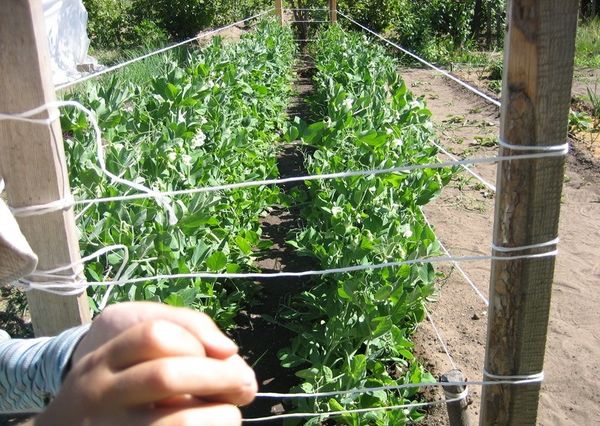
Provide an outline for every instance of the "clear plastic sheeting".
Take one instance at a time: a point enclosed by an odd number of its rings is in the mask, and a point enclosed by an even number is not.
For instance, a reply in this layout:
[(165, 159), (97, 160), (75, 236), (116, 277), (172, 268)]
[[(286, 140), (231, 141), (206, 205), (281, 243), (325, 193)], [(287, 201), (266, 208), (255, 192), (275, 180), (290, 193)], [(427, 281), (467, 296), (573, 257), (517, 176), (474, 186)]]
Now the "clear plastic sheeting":
[(80, 78), (82, 74), (82, 67), (87, 67), (87, 71), (91, 71), (96, 61), (87, 55), (89, 44), (89, 39), (87, 35), (87, 28), (88, 14), (81, 0), (42, 0), (46, 29), (48, 36), (53, 75), (53, 81), (55, 85), (62, 84)]

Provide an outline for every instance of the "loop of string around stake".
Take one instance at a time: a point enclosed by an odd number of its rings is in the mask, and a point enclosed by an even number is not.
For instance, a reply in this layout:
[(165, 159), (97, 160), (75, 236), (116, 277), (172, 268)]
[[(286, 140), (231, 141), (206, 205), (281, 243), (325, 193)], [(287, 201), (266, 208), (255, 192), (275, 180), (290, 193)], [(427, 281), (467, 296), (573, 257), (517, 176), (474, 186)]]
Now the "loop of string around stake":
[(490, 373), (485, 369), (483, 371), (483, 375), (489, 379), (493, 380), (494, 382), (513, 381), (523, 381), (529, 383), (536, 383), (544, 381), (544, 372), (542, 372), (526, 375), (498, 375)]
[[(169, 218), (169, 222), (172, 226), (177, 222), (177, 218), (169, 200), (164, 195), (145, 186), (118, 176), (109, 171), (106, 166), (104, 149), (101, 137), (101, 131), (94, 112), (86, 108), (78, 102), (72, 101), (54, 101), (25, 112), (12, 114), (0, 113), (0, 120), (9, 120), (20, 121), (47, 126), (54, 122), (58, 117), (55, 112), (55, 108), (68, 106), (73, 107), (83, 112), (88, 118), (94, 132), (98, 161), (102, 172), (114, 183), (119, 183), (142, 192), (155, 199), (168, 212)], [(21, 207), (11, 207), (11, 212), (16, 216), (32, 216), (46, 214), (50, 212), (65, 210), (73, 205), (73, 200), (69, 196), (46, 204)], [(49, 111), (50, 118), (44, 119), (36, 119), (31, 117), (44, 111)], [(64, 193), (69, 193), (66, 179), (65, 184)]]
[[(83, 267), (87, 261), (115, 251), (122, 251), (122, 261), (117, 271), (114, 276), (114, 280), (120, 280), (123, 272), (129, 261), (129, 251), (127, 246), (120, 244), (114, 244), (100, 249), (76, 262), (48, 270), (37, 270), (25, 278), (20, 279), (15, 285), (25, 291), (37, 290), (63, 296), (70, 296), (82, 294), (91, 284), (86, 281), (83, 275), (84, 268)], [(102, 308), (107, 304), (109, 295), (114, 285), (108, 281), (104, 283), (108, 288), (100, 304)], [(67, 271), (75, 270), (74, 273), (67, 275), (60, 273)]]
[(498, 142), (501, 147), (515, 151), (522, 151), (549, 152), (554, 152), (559, 153), (562, 155), (566, 155), (569, 151), (569, 142), (557, 145), (524, 145), (512, 144), (507, 142), (501, 138), (499, 138)]
[(448, 400), (448, 398), (455, 399), (453, 400), (458, 401), (463, 400), (468, 397), (469, 393), (469, 391), (467, 387), (465, 387), (465, 388), (462, 392), (458, 393), (452, 392), (444, 388), (444, 394), (446, 398), (447, 398), (445, 402), (453, 402), (450, 400)]
[[(528, 245), (522, 246), (511, 247), (499, 246), (495, 244), (492, 244), (492, 251), (502, 253), (510, 253), (514, 252), (530, 250), (534, 249), (543, 248), (553, 247), (557, 245), (560, 241), (558, 237), (546, 242)], [(555, 249), (552, 253), (558, 252)]]

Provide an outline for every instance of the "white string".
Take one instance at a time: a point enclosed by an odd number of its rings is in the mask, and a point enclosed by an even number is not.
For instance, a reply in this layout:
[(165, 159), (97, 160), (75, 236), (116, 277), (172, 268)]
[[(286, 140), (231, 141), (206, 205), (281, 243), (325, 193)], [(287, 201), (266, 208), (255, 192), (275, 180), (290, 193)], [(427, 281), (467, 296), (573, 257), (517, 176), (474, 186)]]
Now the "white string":
[(212, 35), (225, 30), (244, 23), (250, 20), (256, 19), (265, 15), (273, 11), (273, 7), (258, 14), (219, 28), (206, 32), (185, 40), (160, 49), (126, 61), (116, 65), (88, 75), (82, 78), (69, 82), (55, 86), (55, 90), (61, 90), (81, 83), (86, 81), (117, 70), (134, 63), (165, 52), (192, 42)]
[(326, 8), (285, 8), (282, 10), (287, 11), (327, 11), (330, 9)]
[(342, 415), (348, 414), (381, 411), (404, 409), (430, 406), (450, 403), (458, 401), (463, 398), (454, 398), (456, 399), (434, 401), (395, 405), (391, 406), (375, 407), (356, 409), (342, 410), (325, 412), (309, 413), (295, 413), (283, 414), (254, 418), (244, 418), (242, 421), (250, 423), (255, 422), (270, 421), (275, 419), (296, 418), (300, 418)]
[[(0, 113), (0, 121), (14, 121), (46, 126), (49, 126), (61, 117), (56, 106), (53, 102), (32, 109), (28, 111), (17, 113)], [(63, 182), (63, 194), (67, 194), (63, 198), (39, 205), (16, 208), (9, 208), (13, 216), (26, 217), (50, 213), (56, 211), (61, 211), (70, 209), (74, 204), (74, 199), (70, 193), (68, 186), (68, 181), (66, 178)], [(49, 118), (31, 118), (43, 112), (47, 112)], [(2, 181), (2, 189), (4, 189), (4, 181)]]
[[(490, 305), (488, 300), (474, 283), (471, 279), (462, 268), (456, 261), (452, 261), (453, 266), (459, 270), (465, 280), (480, 298), (484, 303), (486, 307)], [(440, 247), (446, 256), (451, 257), (451, 255), (440, 239), (438, 240)], [(420, 209), (424, 219), (428, 226), (433, 229), (432, 225), (426, 216), (424, 212), (422, 206)]]
[(536, 259), (554, 256), (559, 252), (555, 250), (550, 252), (512, 256), (504, 256), (484, 255), (478, 256), (436, 257), (421, 258), (394, 262), (388, 262), (377, 264), (366, 264), (347, 267), (295, 272), (257, 273), (223, 273), (201, 272), (174, 274), (163, 274), (152, 276), (114, 280), (106, 282), (68, 283), (47, 283), (40, 285), (34, 282), (25, 282), (30, 288), (43, 291), (59, 288), (63, 289), (68, 288), (75, 290), (85, 288), (89, 286), (98, 286), (136, 284), (151, 281), (186, 279), (263, 279), (293, 277), (318, 276), (368, 270), (376, 270), (386, 268), (423, 263), (435, 263), (459, 261), (487, 261), (491, 260), (506, 261), (524, 259)]
[(549, 152), (557, 152), (563, 154), (568, 154), (569, 146), (568, 142), (562, 144), (556, 145), (524, 145), (512, 144), (507, 142), (500, 138), (499, 141), (499, 145), (504, 148), (516, 151), (526, 151)]
[(499, 246), (492, 244), (492, 250), (496, 252), (508, 253), (527, 250), (539, 248), (544, 248), (552, 246), (556, 246), (560, 241), (558, 237), (554, 239), (546, 242), (541, 243), (522, 246), (513, 247), (509, 247)]
[[(469, 173), (481, 182), (485, 186), (493, 192), (496, 192), (496, 187), (474, 171), (467, 165), (461, 163), (461, 167), (465, 169)], [(459, 161), (458, 157), (455, 156), (445, 149), (442, 145), (435, 142), (434, 140), (430, 142), (439, 149), (443, 153), (450, 158), (455, 161)]]
[[(444, 394), (446, 398), (452, 398), (459, 401), (464, 399), (468, 397), (469, 393), (469, 391), (467, 387), (465, 387), (465, 388), (462, 392), (458, 393), (452, 392), (446, 389), (444, 389)], [(454, 402), (454, 401), (447, 399), (446, 401), (447, 403)]]
[(444, 340), (441, 335), (440, 331), (437, 328), (428, 310), (426, 309), (425, 308), (426, 315), (437, 337), (437, 338), (446, 354), (453, 369), (458, 369), (454, 361)]
[(461, 386), (485, 386), (508, 385), (525, 385), (538, 382), (542, 382), (544, 378), (543, 374), (537, 374), (535, 375), (511, 376), (493, 376), (500, 377), (496, 380), (471, 380), (452, 382), (454, 381), (442, 382), (438, 381), (434, 382), (407, 383), (375, 387), (357, 388), (345, 390), (341, 390), (311, 393), (292, 393), (260, 392), (256, 394), (256, 398), (287, 399), (297, 399), (320, 398), (343, 395), (355, 395), (378, 391), (395, 391), (418, 388), (440, 386), (440, 387)]
[(72, 194), (67, 194), (65, 197), (48, 203), (17, 208), (13, 207), (9, 207), (10, 210), (13, 216), (18, 217), (29, 217), (48, 214), (49, 213), (68, 210), (74, 206), (75, 202)]
[(365, 26), (359, 23), (340, 11), (337, 12), (337, 13), (359, 27), (406, 54), (412, 57), (423, 64), (442, 74), (452, 80), (496, 106), (500, 107), (501, 103), (481, 91), (473, 86), (459, 79), (448, 72), (436, 66), (397, 44), (391, 41)]
[[(319, 180), (326, 180), (350, 177), (409, 172), (417, 170), (445, 168), (465, 164), (492, 164), (503, 161), (523, 160), (564, 156), (563, 152), (550, 151), (536, 153), (502, 156), (472, 158), (463, 160), (425, 164), (416, 164), (380, 169), (374, 169), (355, 171), (349, 171), (314, 175), (298, 176), (286, 178), (257, 180), (188, 189), (156, 192), (166, 197), (235, 189), (268, 185), (279, 185), (296, 182)], [(156, 197), (156, 195), (150, 194), (136, 193), (136, 194), (81, 200), (76, 200), (75, 205), (83, 205), (103, 203), (107, 202), (126, 201)]]
[[(77, 108), (85, 114), (94, 130), (98, 161), (102, 172), (114, 183), (120, 183), (145, 193), (148, 197), (155, 198), (158, 203), (167, 210), (169, 218), (169, 222), (172, 226), (177, 222), (177, 218), (173, 209), (169, 201), (164, 195), (145, 186), (120, 177), (110, 172), (107, 168), (105, 162), (105, 155), (104, 148), (101, 137), (101, 132), (94, 112), (86, 108), (78, 102), (72, 101), (54, 101), (28, 111), (22, 113), (10, 114), (0, 114), (0, 120), (12, 120), (23, 121), (35, 124), (48, 125), (56, 119), (56, 114), (52, 114), (55, 108), (69, 106)], [(10, 208), (14, 216), (32, 216), (45, 214), (49, 212), (62, 210), (69, 208), (73, 205), (73, 200), (68, 196), (63, 199), (53, 201), (43, 205), (37, 205), (14, 208)], [(34, 119), (29, 118), (45, 110), (49, 111), (50, 118), (46, 119)]]
[(529, 383), (533, 383), (542, 382), (544, 379), (544, 371), (537, 373), (525, 375), (498, 375), (489, 373), (485, 368), (483, 371), (483, 376), (495, 381), (491, 383), (501, 383), (507, 381), (528, 381)]
[[(64, 296), (70, 296), (82, 294), (90, 284), (85, 282), (83, 275), (83, 265), (88, 261), (92, 259), (97, 258), (105, 254), (119, 250), (123, 250), (122, 260), (121, 264), (114, 278), (120, 277), (129, 260), (129, 251), (126, 245), (116, 244), (102, 248), (91, 254), (77, 261), (65, 266), (58, 267), (48, 270), (39, 270), (35, 271), (27, 277), (19, 280), (15, 285), (26, 291), (34, 290), (38, 290), (53, 294)], [(59, 273), (73, 269), (75, 273), (68, 275), (62, 275)], [(45, 283), (36, 282), (30, 279), (47, 280), (53, 280)], [(110, 281), (103, 284), (111, 287)], [(65, 291), (59, 289), (72, 289)]]

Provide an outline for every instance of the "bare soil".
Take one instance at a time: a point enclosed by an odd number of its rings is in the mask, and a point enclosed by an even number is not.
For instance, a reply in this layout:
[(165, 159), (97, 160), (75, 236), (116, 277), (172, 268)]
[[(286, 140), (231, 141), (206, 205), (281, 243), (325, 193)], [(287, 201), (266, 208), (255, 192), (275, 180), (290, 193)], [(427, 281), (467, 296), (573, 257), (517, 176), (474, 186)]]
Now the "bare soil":
[[(588, 425), (600, 423), (600, 386), (597, 381), (600, 371), (600, 294), (597, 290), (600, 278), (600, 159), (589, 145), (572, 140), (572, 150), (568, 158), (564, 184), (559, 234), (561, 239), (557, 261), (545, 362), (545, 380), (542, 389), (538, 418), (539, 425)], [(447, 79), (428, 70), (405, 69), (401, 71), (409, 89), (417, 95), (424, 97), (432, 113), (439, 139), (448, 150), (459, 156), (490, 156), (496, 154), (495, 138), (498, 134), (499, 110)], [(440, 280), (437, 301), (428, 305), (431, 316), (446, 343), (453, 361), (469, 379), (478, 380), (482, 377), (486, 331), (486, 306), (456, 269), (448, 266), (441, 269), (445, 278)], [(464, 171), (456, 176), (439, 198), (425, 208), (425, 214), (432, 223), (438, 236), (452, 255), (489, 255), (493, 224), (494, 194)], [(442, 348), (430, 322), (423, 322), (415, 337), (419, 356), (434, 374), (443, 374), (454, 367)], [(477, 287), (487, 298), (489, 279), (489, 262), (469, 262), (461, 265)], [(469, 412), (474, 421), (479, 413), (481, 388), (471, 387)], [(435, 408), (425, 423), (433, 425), (446, 425), (447, 419), (444, 408)], [(489, 182), (494, 183), (496, 174), (495, 165), (474, 167)]]
[[(295, 334), (277, 321), (277, 313), (290, 297), (312, 286), (312, 280), (305, 278), (279, 278), (267, 279), (258, 282), (262, 295), (260, 304), (250, 307), (240, 315), (240, 326), (235, 332), (235, 340), (240, 344), (240, 351), (255, 371), (261, 392), (276, 392), (285, 393), (300, 382), (293, 371), (282, 367), (277, 356), (278, 350), (288, 345), (291, 339)], [(271, 249), (257, 254), (257, 265), (264, 273), (286, 271), (302, 271), (319, 268), (315, 260), (307, 257), (300, 257), (290, 245), (286, 243), (293, 231), (301, 228), (301, 217), (299, 207), (275, 206), (261, 221), (262, 237), (273, 242)], [(290, 103), (288, 113), (291, 118), (297, 116), (305, 120), (311, 118), (307, 100), (313, 90), (312, 77), (313, 64), (305, 58), (298, 60), (296, 83), (294, 89), (296, 93)], [(305, 152), (300, 140), (281, 146), (277, 159), (280, 178), (284, 178), (306, 174), (304, 163)], [(286, 412), (289, 407), (276, 400), (258, 398), (249, 406), (243, 409), (244, 418), (262, 417)], [(280, 187), (285, 193), (297, 186), (303, 186), (303, 183), (291, 183)], [(281, 420), (269, 422), (274, 425), (284, 424)]]

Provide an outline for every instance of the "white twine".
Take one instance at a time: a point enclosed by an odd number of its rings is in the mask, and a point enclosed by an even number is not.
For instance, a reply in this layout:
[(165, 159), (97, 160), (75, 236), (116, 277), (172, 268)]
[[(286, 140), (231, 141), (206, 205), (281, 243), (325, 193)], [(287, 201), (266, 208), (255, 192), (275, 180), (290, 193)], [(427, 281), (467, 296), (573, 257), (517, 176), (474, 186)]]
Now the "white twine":
[[(172, 226), (177, 223), (177, 218), (169, 200), (164, 195), (145, 186), (120, 177), (110, 172), (107, 168), (105, 162), (105, 155), (104, 148), (101, 137), (101, 132), (94, 112), (86, 108), (78, 102), (72, 101), (54, 101), (25, 112), (13, 114), (0, 114), (0, 120), (12, 120), (28, 122), (33, 124), (48, 125), (57, 119), (54, 108), (69, 106), (77, 108), (87, 116), (94, 130), (98, 161), (102, 172), (114, 183), (120, 183), (147, 194), (148, 197), (155, 198), (160, 205), (167, 210), (169, 218), (169, 222)], [(11, 212), (16, 216), (32, 216), (46, 214), (50, 212), (65, 210), (73, 206), (74, 204), (71, 196), (67, 196), (62, 199), (57, 200), (41, 205), (37, 205), (15, 208), (11, 206)], [(50, 118), (46, 119), (34, 119), (30, 117), (46, 110), (49, 111)]]
[(458, 369), (454, 361), (444, 340), (441, 335), (441, 333), (436, 326), (428, 310), (426, 309), (425, 308), (426, 315), (437, 337), (437, 338), (441, 345), (453, 369)]
[[(555, 256), (559, 251), (555, 250), (550, 252), (534, 254), (528, 254), (513, 256), (499, 256), (491, 255), (447, 257), (431, 257), (376, 264), (366, 264), (347, 267), (295, 272), (255, 273), (224, 273), (202, 272), (175, 274), (163, 274), (152, 276), (114, 280), (106, 282), (68, 283), (47, 283), (41, 284), (33, 282), (22, 282), (33, 289), (44, 291), (51, 291), (55, 289), (73, 289), (73, 291), (90, 286), (137, 284), (150, 281), (185, 279), (263, 279), (293, 277), (318, 276), (368, 270), (373, 270), (422, 263), (435, 263), (459, 261), (487, 261), (491, 260), (506, 261), (525, 259), (535, 259)], [(65, 270), (75, 265), (70, 265), (56, 269)], [(51, 275), (45, 278), (52, 278)], [(76, 278), (72, 276), (67, 278)]]
[(337, 13), (359, 27), (399, 50), (415, 59), (423, 64), (440, 73), (464, 87), (468, 90), (483, 98), (492, 104), (499, 107), (502, 106), (500, 102), (492, 98), (473, 86), (459, 79), (448, 72), (436, 66), (399, 45), (391, 41), (365, 26), (359, 23), (340, 11), (337, 12)]
[(555, 246), (560, 242), (558, 237), (554, 239), (546, 242), (541, 243), (522, 246), (513, 247), (509, 247), (499, 246), (492, 244), (492, 250), (496, 252), (507, 253), (529, 250), (539, 248), (543, 248)]
[(326, 20), (293, 20), (289, 21), (286, 22), (290, 23), (330, 23), (330, 21)]
[(55, 89), (60, 90), (79, 84), (88, 80), (97, 78), (102, 75), (112, 72), (129, 65), (156, 55), (190, 43), (197, 40), (213, 35), (217, 33), (241, 24), (251, 20), (259, 18), (273, 11), (275, 8), (270, 8), (258, 14), (219, 28), (206, 32), (185, 40), (148, 53), (121, 63), (116, 65), (88, 75), (82, 78), (56, 86)]
[[(466, 171), (477, 179), (485, 186), (493, 192), (496, 192), (496, 186), (486, 180), (480, 175), (474, 171), (467, 165), (461, 163), (461, 167), (465, 169)], [(458, 157), (455, 156), (445, 149), (442, 145), (435, 142), (434, 140), (430, 142), (439, 149), (443, 153), (450, 158), (455, 161), (459, 161)]]
[[(446, 400), (447, 403), (453, 402), (457, 400), (459, 400), (457, 401), (463, 400), (468, 397), (469, 393), (469, 391), (467, 387), (465, 387), (465, 388), (462, 392), (458, 393), (452, 392), (446, 389), (444, 389), (444, 394), (447, 399)], [(452, 398), (453, 400), (448, 399), (448, 398)]]
[[(550, 151), (536, 153), (502, 156), (473, 158), (456, 161), (442, 162), (435, 163), (406, 165), (381, 169), (375, 169), (300, 176), (285, 178), (248, 181), (187, 189), (157, 192), (163, 196), (167, 197), (193, 194), (269, 185), (279, 185), (296, 182), (334, 179), (361, 176), (367, 176), (383, 174), (402, 173), (419, 170), (446, 168), (466, 164), (492, 164), (503, 161), (523, 160), (564, 156), (563, 152)], [(75, 205), (85, 205), (109, 202), (126, 201), (156, 197), (152, 194), (136, 193), (136, 194), (81, 200), (76, 200)]]
[[(516, 376), (494, 376), (499, 378), (496, 380), (475, 380), (439, 382), (441, 381), (431, 382), (409, 383), (375, 387), (367, 387), (323, 392), (307, 393), (292, 393), (260, 392), (256, 394), (256, 398), (287, 399), (297, 399), (320, 398), (343, 395), (355, 395), (378, 391), (396, 391), (400, 390), (439, 386), (441, 387), (460, 386), (485, 386), (508, 385), (525, 385), (543, 381), (544, 377), (543, 374)], [(488, 377), (486, 373), (483, 374)]]
[(538, 383), (544, 381), (544, 371), (538, 373), (523, 375), (498, 375), (490, 373), (485, 369), (483, 371), (483, 376), (493, 380), (492, 383), (507, 384), (503, 382), (510, 381), (521, 381), (525, 383)]
[[(48, 270), (38, 270), (34, 272), (27, 277), (19, 280), (15, 285), (26, 291), (34, 290), (38, 290), (53, 294), (64, 296), (70, 296), (82, 294), (90, 284), (86, 282), (83, 276), (83, 265), (88, 261), (108, 253), (120, 250), (123, 252), (121, 265), (115, 275), (115, 280), (120, 278), (129, 260), (129, 251), (127, 246), (120, 244), (116, 244), (102, 248), (91, 254), (79, 260), (68, 265), (58, 267)], [(110, 286), (106, 293), (109, 294), (113, 286), (109, 281), (103, 284)], [(76, 272), (67, 276), (59, 273), (73, 270)], [(51, 280), (46, 282), (40, 282), (40, 280)], [(104, 298), (109, 298), (106, 294)], [(103, 298), (104, 307), (106, 305)]]
[(287, 11), (327, 11), (330, 9), (326, 8), (285, 8), (282, 10)]
[(444, 400), (396, 405), (379, 407), (343, 410), (315, 413), (296, 413), (282, 414), (270, 416), (254, 418), (244, 418), (242, 422), (257, 422), (270, 421), (276, 419), (294, 418), (325, 417), (340, 415), (359, 413), (382, 411), (416, 408), (450, 403), (458, 401), (461, 399), (456, 398), (452, 400)]
[(511, 144), (500, 138), (499, 141), (499, 145), (504, 148), (516, 151), (525, 151), (548, 152), (556, 152), (566, 156), (569, 150), (569, 146), (568, 142), (562, 144), (556, 145), (525, 145)]
[[(478, 296), (484, 303), (486, 307), (490, 305), (488, 300), (479, 289), (459, 264), (458, 262), (452, 261), (453, 266), (460, 272), (465, 280)], [(450, 253), (440, 239), (438, 240), (440, 247), (446, 256), (452, 257)], [(425, 221), (429, 227), (433, 229), (432, 225), (426, 216), (424, 212), (422, 207), (420, 207), (421, 213)]]

